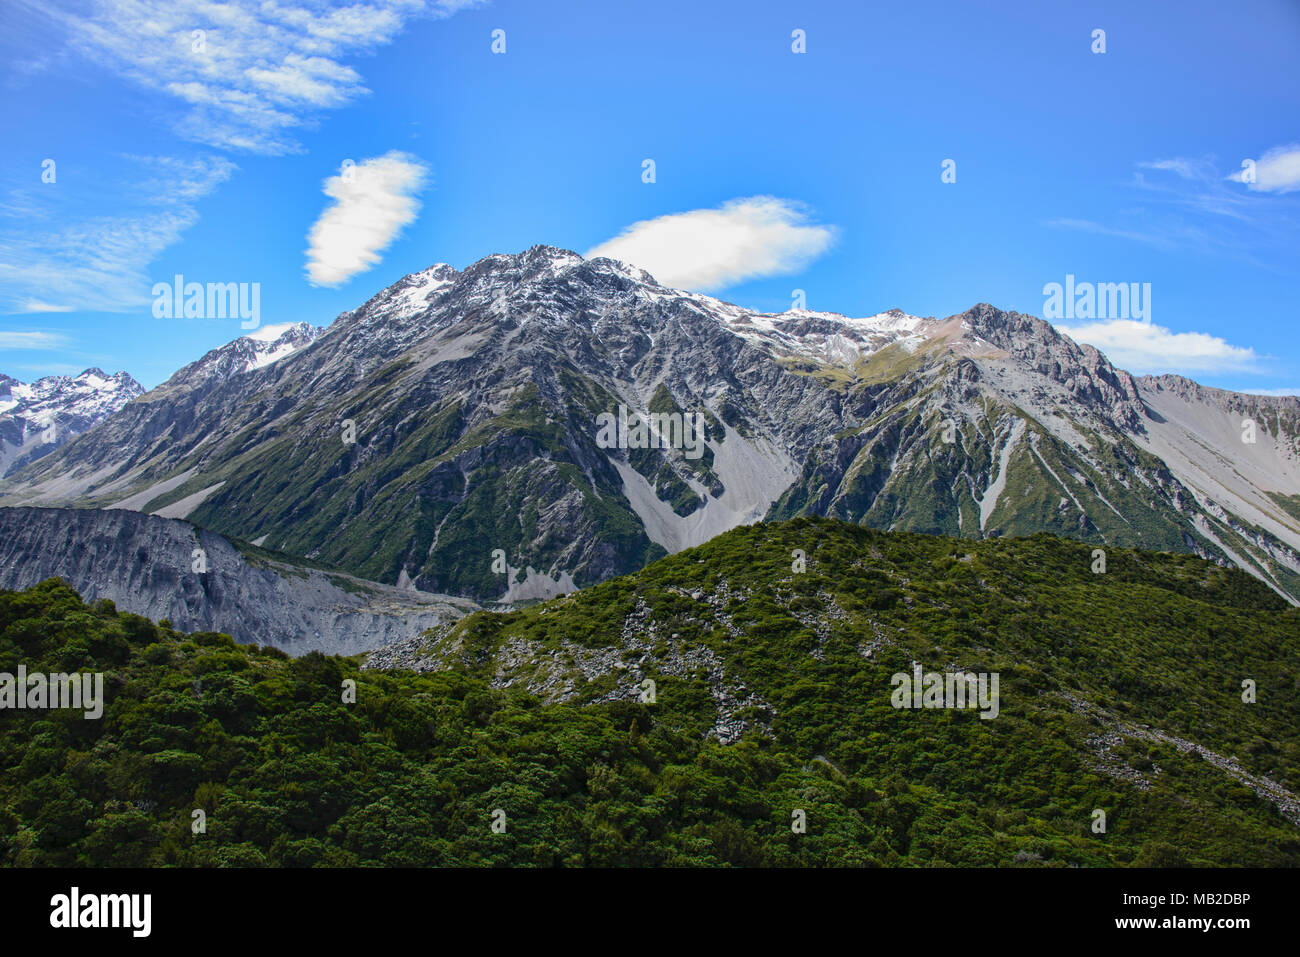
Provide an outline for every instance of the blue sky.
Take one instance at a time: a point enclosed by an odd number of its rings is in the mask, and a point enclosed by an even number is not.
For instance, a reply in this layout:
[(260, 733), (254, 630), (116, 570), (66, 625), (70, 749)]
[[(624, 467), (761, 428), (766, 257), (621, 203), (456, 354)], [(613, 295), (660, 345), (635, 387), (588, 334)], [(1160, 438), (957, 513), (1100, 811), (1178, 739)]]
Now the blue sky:
[[(1043, 316), (1048, 282), (1150, 283), (1150, 320), (1062, 320), (1131, 372), (1181, 372), (1209, 385), (1256, 391), (1300, 391), (1300, 3), (1290, 0), (1069, 3), (674, 2), (369, 0), (365, 3), (6, 0), (0, 32), (5, 137), (0, 142), (0, 370), (27, 381), (44, 374), (125, 369), (150, 388), (202, 353), (242, 334), (239, 319), (155, 317), (151, 287), (182, 273), (187, 281), (259, 283), (261, 323), (328, 322), (405, 274), (445, 260), (460, 269), (485, 255), (546, 245), (636, 254), (656, 277), (751, 307), (782, 312), (802, 288), (809, 307), (863, 316), (893, 308), (943, 317), (982, 302)], [(792, 31), (804, 30), (806, 53), (793, 53)], [(493, 30), (504, 30), (505, 53), (493, 53)], [(942, 182), (943, 161), (955, 161), (955, 182)], [(643, 182), (643, 160), (654, 160), (655, 182)]]

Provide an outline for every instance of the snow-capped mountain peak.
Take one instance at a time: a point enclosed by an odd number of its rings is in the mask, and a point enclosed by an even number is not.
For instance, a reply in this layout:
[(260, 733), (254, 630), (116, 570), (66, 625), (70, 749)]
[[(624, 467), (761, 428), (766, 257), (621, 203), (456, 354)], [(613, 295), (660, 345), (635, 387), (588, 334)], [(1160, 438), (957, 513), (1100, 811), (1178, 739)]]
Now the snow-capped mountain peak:
[(38, 458), (92, 427), (145, 391), (127, 372), (108, 374), (93, 366), (75, 376), (59, 375), (45, 376), (29, 384), (0, 374), (0, 476), (20, 460), (25, 462)]
[(185, 367), (168, 381), (168, 385), (184, 383), (187, 387), (192, 387), (200, 382), (215, 379), (222, 380), (268, 366), (288, 356), (314, 341), (324, 330), (305, 322), (297, 322), (265, 326), (209, 352), (197, 361)]

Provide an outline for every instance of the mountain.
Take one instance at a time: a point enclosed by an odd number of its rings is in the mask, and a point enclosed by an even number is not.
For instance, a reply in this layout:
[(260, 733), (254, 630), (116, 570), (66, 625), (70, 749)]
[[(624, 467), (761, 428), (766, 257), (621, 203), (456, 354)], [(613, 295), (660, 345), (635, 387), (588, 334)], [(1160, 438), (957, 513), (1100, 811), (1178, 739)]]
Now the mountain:
[(119, 372), (111, 376), (96, 368), (90, 368), (75, 376), (46, 376), (28, 385), (0, 373), (0, 476), (13, 469), (44, 456), (100, 422), (143, 393), (144, 389), (127, 373)]
[[(1183, 551), (1241, 566), (1293, 601), (1300, 600), (1300, 399), (1255, 397), (1204, 389), (1185, 380), (1136, 378), (1037, 319), (983, 304), (942, 320), (894, 311), (862, 318), (802, 310), (764, 315), (710, 297), (665, 287), (635, 266), (538, 245), (518, 255), (492, 255), (460, 271), (444, 264), (404, 277), (275, 363), (220, 378), (184, 370), (91, 432), (0, 483), (0, 504), (130, 508), (194, 521), (217, 532), (330, 564), (368, 579), (486, 600), (540, 599), (622, 574), (744, 523), (821, 514), (874, 527), (982, 538), (1050, 531), (1104, 547)], [(653, 416), (671, 447), (636, 447), (638, 421)], [(677, 428), (682, 416), (702, 426), (705, 443)]]
[(822, 514), (879, 527), (978, 537), (1051, 531), (1104, 545), (1190, 552), (1241, 566), (1293, 600), (1300, 596), (1300, 399), (1251, 396), (1204, 388), (1179, 377), (1136, 378), (1112, 366), (1097, 349), (1075, 343), (1041, 320), (982, 305), (945, 321), (922, 320), (889, 345), (803, 366), (808, 375), (849, 375), (848, 393), (862, 424), (833, 437), (805, 462), (801, 476), (769, 514), (775, 518)]
[(183, 368), (170, 381), (178, 385), (193, 387), (212, 381), (225, 381), (231, 377), (268, 366), (312, 342), (324, 330), (304, 322), (266, 326), (246, 336), (242, 336), (219, 348), (211, 351), (197, 361)]
[(478, 608), (473, 602), (378, 584), (219, 536), (181, 521), (121, 510), (0, 508), (0, 589), (21, 590), (53, 577), (61, 577), (87, 599), (109, 599), (122, 609), (187, 630), (219, 631), (240, 636), (242, 642), (274, 646), (296, 655), (314, 651), (353, 653), (408, 638)]
[[(1292, 866), (1300, 862), (1300, 713), (1294, 708), (1296, 610), (1255, 578), (1192, 556), (1112, 549), (1105, 573), (1093, 573), (1092, 545), (1046, 535), (985, 541), (878, 531), (821, 518), (741, 527), (626, 576), (508, 614), (478, 613), (436, 630), (406, 654), (421, 671), (375, 669), (394, 653), (348, 658), (310, 654), (295, 658), (210, 633), (185, 634), (80, 598), (59, 581), (0, 596), (0, 670), (103, 672), (105, 697), (101, 720), (60, 719), (44, 711), (10, 710), (0, 725), (0, 860), (8, 866), (1008, 866)], [(924, 707), (899, 691), (917, 670), (948, 682), (970, 675), (982, 691), (965, 707)], [(192, 834), (193, 810), (204, 810), (205, 833)]]

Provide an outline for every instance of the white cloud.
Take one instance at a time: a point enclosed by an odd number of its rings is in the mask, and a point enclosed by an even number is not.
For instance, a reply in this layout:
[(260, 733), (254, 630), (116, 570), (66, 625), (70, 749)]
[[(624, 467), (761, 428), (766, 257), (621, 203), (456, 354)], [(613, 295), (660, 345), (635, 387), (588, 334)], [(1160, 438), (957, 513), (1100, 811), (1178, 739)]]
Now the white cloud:
[(416, 218), (420, 205), (414, 196), (424, 185), (428, 171), (426, 166), (414, 157), (396, 150), (384, 155), (364, 160), (324, 181), (323, 192), (335, 202), (325, 209), (310, 229), (308, 236), (306, 275), (311, 285), (336, 286), (381, 262), (379, 254), (397, 238), (403, 228)]
[(1219, 337), (1197, 332), (1173, 332), (1165, 327), (1135, 320), (1106, 320), (1071, 326), (1053, 323), (1059, 330), (1079, 342), (1091, 345), (1103, 352), (1115, 365), (1135, 374), (1179, 373), (1184, 374), (1253, 370), (1260, 358), (1251, 348), (1234, 346)]
[(832, 246), (837, 231), (831, 226), (809, 224), (804, 206), (793, 201), (767, 196), (734, 199), (717, 208), (693, 210), (633, 223), (619, 235), (589, 250), (583, 258), (609, 257), (643, 268), (665, 285), (700, 291), (713, 291), (751, 279), (798, 272)]
[[(163, 250), (175, 243), (199, 218), (194, 203), (228, 178), (237, 167), (222, 156), (200, 156), (191, 158), (126, 156), (128, 165), (121, 171), (77, 188), (61, 185), (55, 190), (38, 186), (22, 195), (18, 213), (6, 207), (2, 215), (18, 220), (13, 227), (0, 228), (0, 298), (8, 312), (60, 312), (78, 309), (123, 313), (148, 302), (152, 281), (145, 271)], [(44, 212), (34, 217), (21, 211), (22, 203), (38, 204)]]
[[(90, 58), (107, 62), (133, 82), (185, 101), (191, 107), (176, 125), (182, 136), (213, 146), (270, 154), (298, 151), (299, 145), (288, 130), (310, 123), (316, 111), (341, 106), (368, 92), (356, 70), (339, 62), (342, 57), (368, 52), (393, 41), (409, 21), (422, 17), (447, 17), (479, 0), (364, 0), (340, 7), (316, 0), (283, 3), (273, 0), (91, 0), (89, 12), (51, 11), (70, 35), (73, 48)], [(194, 30), (203, 30), (202, 49), (195, 50)]]
[(1184, 158), (1175, 158), (1164, 160), (1158, 160), (1138, 163), (1139, 167), (1157, 170), (1170, 171), (1175, 173), (1183, 179), (1193, 179), (1202, 178), (1197, 161)]
[(68, 341), (66, 337), (60, 334), (40, 331), (0, 331), (0, 349), (11, 350), (32, 350), (55, 349), (64, 346)]
[(34, 298), (23, 301), (15, 311), (22, 313), (51, 313), (68, 312), (73, 311), (72, 307), (50, 304)]
[[(1300, 189), (1300, 145), (1293, 144), (1269, 149), (1255, 163), (1255, 182), (1247, 185), (1253, 191), (1284, 193)], [(1247, 171), (1242, 169), (1227, 178), (1236, 182), (1243, 182)]]

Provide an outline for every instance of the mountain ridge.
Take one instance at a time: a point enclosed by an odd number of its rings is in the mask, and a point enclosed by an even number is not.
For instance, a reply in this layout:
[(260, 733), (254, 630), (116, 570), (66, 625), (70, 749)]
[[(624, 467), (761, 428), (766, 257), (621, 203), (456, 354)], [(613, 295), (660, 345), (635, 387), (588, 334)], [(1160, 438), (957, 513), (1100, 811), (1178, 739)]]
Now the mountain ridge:
[(97, 367), (89, 367), (76, 376), (58, 375), (45, 376), (29, 384), (0, 373), (0, 475), (43, 456), (99, 423), (146, 390), (123, 370), (110, 376)]
[[(443, 263), (400, 278), (277, 362), (213, 384), (163, 386), (41, 465), (29, 466), (0, 485), (0, 503), (131, 507), (188, 517), (228, 534), (343, 567), (362, 577), (488, 600), (549, 596), (625, 572), (745, 522), (821, 514), (870, 525), (978, 537), (1051, 531), (1103, 545), (1187, 551), (1246, 568), (1295, 602), (1300, 596), (1300, 451), (1300, 402), (1220, 402), (1170, 381), (1136, 378), (1040, 319), (981, 304), (948, 318), (917, 317), (895, 310), (859, 319), (803, 310), (770, 315), (658, 283), (637, 266), (536, 245), (518, 255), (491, 255), (459, 271)], [(632, 416), (701, 414), (707, 423), (704, 455), (694, 461), (677, 448), (605, 449), (597, 444), (596, 420), (622, 407)], [(1241, 409), (1257, 410), (1256, 448), (1232, 446), (1229, 420)], [(1207, 466), (1194, 449), (1210, 445), (1215, 462)]]

